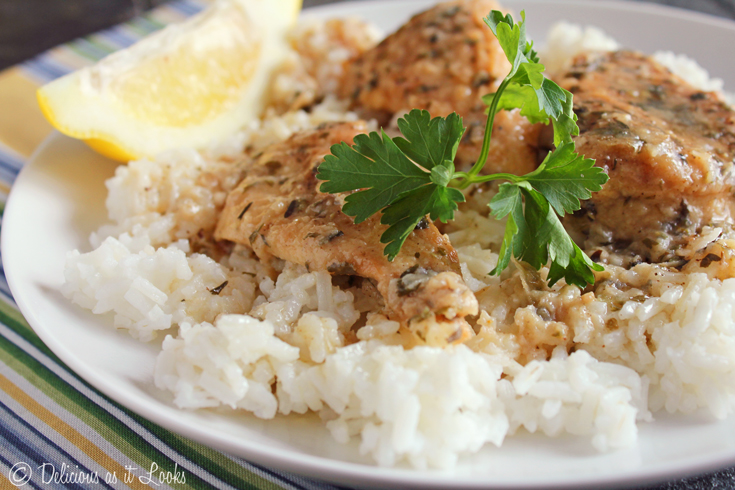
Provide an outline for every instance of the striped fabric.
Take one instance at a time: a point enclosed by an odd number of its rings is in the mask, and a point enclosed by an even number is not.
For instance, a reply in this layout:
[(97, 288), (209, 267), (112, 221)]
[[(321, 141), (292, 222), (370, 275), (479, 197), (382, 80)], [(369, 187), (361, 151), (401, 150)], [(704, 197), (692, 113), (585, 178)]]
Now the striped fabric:
[[(330, 489), (336, 487), (254, 465), (243, 460), (214, 450), (170, 432), (138, 416), (102, 395), (67, 368), (37, 337), (17, 309), (9, 290), (4, 271), (0, 271), (0, 430), (0, 489), (22, 488), (59, 488), (82, 489), (96, 488), (255, 489)], [(177, 0), (130, 22), (52, 50), (22, 65), (21, 73), (39, 85), (97, 60), (172, 22), (181, 20), (201, 10), (203, 4), (190, 0)], [(0, 144), (0, 214), (10, 188), (27, 157)], [(172, 477), (172, 482), (161, 482), (155, 475), (163, 471)]]

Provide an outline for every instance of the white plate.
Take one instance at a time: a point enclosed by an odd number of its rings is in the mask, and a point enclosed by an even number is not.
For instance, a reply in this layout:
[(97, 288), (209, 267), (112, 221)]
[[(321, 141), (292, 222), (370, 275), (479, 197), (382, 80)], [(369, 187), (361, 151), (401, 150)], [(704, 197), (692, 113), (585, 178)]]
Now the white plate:
[[(479, 454), (465, 458), (453, 472), (414, 471), (407, 468), (376, 468), (358, 454), (356, 443), (346, 446), (335, 443), (314, 416), (293, 417), (264, 421), (248, 415), (211, 411), (184, 411), (174, 408), (168, 395), (154, 388), (152, 375), (157, 346), (140, 343), (112, 328), (109, 317), (97, 317), (70, 304), (59, 292), (62, 282), (65, 253), (74, 248), (89, 250), (87, 236), (106, 220), (104, 180), (113, 174), (115, 165), (76, 141), (55, 134), (41, 146), (15, 182), (4, 216), (2, 239), (3, 262), (13, 294), (23, 314), (44, 342), (73, 370), (105, 394), (139, 414), (175, 432), (261, 464), (345, 484), (376, 487), (455, 488), (509, 488), (631, 485), (667, 479), (735, 464), (735, 416), (719, 423), (698, 415), (688, 417), (659, 415), (654, 423), (641, 426), (639, 443), (633, 449), (603, 454), (595, 453), (587, 439), (568, 437), (553, 439), (531, 434), (508, 438), (502, 448), (486, 447)], [(735, 24), (689, 12), (633, 3), (525, 1), (508, 4), (526, 9), (530, 34), (541, 40), (551, 23), (564, 19), (601, 26), (625, 45), (646, 51), (668, 49), (690, 55), (727, 83), (726, 87), (735, 88), (735, 60), (720, 55), (724, 46), (735, 46)], [(426, 0), (385, 1), (346, 3), (313, 9), (306, 14), (315, 16), (360, 15), (390, 31), (430, 2)]]

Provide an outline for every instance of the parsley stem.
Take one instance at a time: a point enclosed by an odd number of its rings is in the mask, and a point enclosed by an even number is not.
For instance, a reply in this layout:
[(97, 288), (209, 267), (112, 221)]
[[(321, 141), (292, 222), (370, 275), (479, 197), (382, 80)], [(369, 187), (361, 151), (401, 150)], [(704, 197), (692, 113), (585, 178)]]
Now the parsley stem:
[(520, 182), (526, 180), (527, 176), (520, 176), (512, 174), (506, 173), (498, 173), (494, 174), (490, 174), (477, 177), (469, 177), (467, 181), (470, 184), (481, 183), (496, 180), (504, 179), (515, 183)]
[(478, 159), (468, 173), (467, 178), (462, 184), (460, 188), (464, 189), (473, 183), (475, 176), (479, 173), (486, 163), (488, 155), (492, 134), (492, 130), (494, 119), (497, 109), (498, 103), (502, 93), (510, 82), (511, 77), (507, 76), (501, 83), (496, 92), (488, 111), (488, 116), (484, 134), (483, 144)]

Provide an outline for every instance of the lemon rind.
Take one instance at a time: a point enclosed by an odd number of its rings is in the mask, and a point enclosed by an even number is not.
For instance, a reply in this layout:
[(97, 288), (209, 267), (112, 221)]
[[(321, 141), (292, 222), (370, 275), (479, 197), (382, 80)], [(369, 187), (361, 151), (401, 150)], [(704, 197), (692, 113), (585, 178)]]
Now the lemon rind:
[[(270, 28), (263, 43), (269, 46), (268, 52), (260, 55), (256, 70), (263, 75), (255, 78), (243, 91), (240, 100), (226, 111), (210, 120), (186, 127), (173, 127), (142, 121), (127, 111), (114, 96), (105, 90), (91, 91), (82, 86), (90, 75), (88, 67), (56, 80), (39, 89), (37, 96), (43, 114), (56, 129), (69, 136), (87, 141), (91, 147), (107, 156), (123, 161), (143, 157), (152, 157), (166, 149), (184, 146), (198, 148), (215, 145), (240, 129), (250, 120), (257, 118), (265, 105), (264, 95), (270, 80), (270, 75), (287, 51), (285, 32), (295, 19), (300, 9), (301, 0), (278, 2), (267, 0), (234, 0), (234, 4), (242, 7), (255, 22), (259, 16), (277, 14), (282, 22)], [(167, 37), (172, 38), (197, 19), (191, 19), (186, 23), (163, 30), (144, 41), (150, 43), (162, 43)], [(113, 54), (106, 66), (106, 59), (94, 66), (98, 69), (115, 70), (109, 64), (120, 64), (121, 54)], [(283, 2), (293, 6), (290, 20), (280, 7)], [(233, 4), (233, 0), (220, 0), (219, 4)], [(132, 49), (144, 50), (145, 46), (133, 45)]]

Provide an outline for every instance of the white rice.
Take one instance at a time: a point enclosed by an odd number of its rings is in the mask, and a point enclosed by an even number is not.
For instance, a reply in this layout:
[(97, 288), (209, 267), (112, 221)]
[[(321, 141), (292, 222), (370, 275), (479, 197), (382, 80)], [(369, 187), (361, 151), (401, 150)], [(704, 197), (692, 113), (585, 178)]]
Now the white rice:
[[(676, 272), (644, 263), (630, 270), (608, 265), (609, 276), (626, 288), (609, 287), (602, 298), (559, 283), (549, 291), (528, 291), (526, 272), (509, 270), (500, 278), (487, 275), (495, 266), (505, 224), (487, 217), (486, 205), (492, 193), (472, 195), (447, 231), (460, 256), (462, 275), (482, 305), (475, 336), (467, 344), (443, 349), (427, 347), (404, 349), (399, 324), (369, 310), (369, 301), (333, 284), (330, 274), (286, 263), (279, 272), (262, 265), (242, 246), (211, 258), (192, 249), (191, 243), (207, 251), (207, 239), (228, 191), (238, 183), (236, 158), (247, 147), (257, 149), (324, 121), (356, 119), (344, 103), (329, 95), (309, 112), (299, 109), (275, 111), (204, 155), (184, 149), (121, 166), (107, 184), (110, 223), (91, 236), (93, 252), (69, 252), (62, 292), (77, 304), (96, 313), (110, 315), (112, 324), (144, 342), (154, 339), (159, 331), (166, 333), (155, 369), (155, 385), (172, 393), (173, 403), (185, 410), (225, 406), (268, 419), (280, 414), (318, 412), (337, 442), (359, 437), (361, 451), (385, 467), (403, 462), (417, 468), (451, 468), (463, 454), (474, 453), (487, 443), (498, 445), (517, 431), (539, 432), (551, 437), (566, 433), (587, 437), (592, 447), (603, 451), (635, 445), (638, 423), (652, 420), (651, 411), (688, 412), (704, 408), (720, 419), (735, 410), (735, 279), (717, 280), (717, 274), (730, 273), (725, 260), (713, 267)], [(298, 53), (279, 79), (282, 107), (294, 102), (287, 77), (316, 77), (326, 86), (338, 76), (338, 61), (351, 49), (365, 49), (370, 33), (351, 32), (336, 24), (329, 27), (329, 41), (341, 40), (344, 48), (319, 66), (319, 52), (330, 48), (313, 25), (302, 31), (309, 53)], [(544, 60), (551, 71), (561, 70), (569, 57), (585, 49), (614, 50), (618, 44), (597, 29), (564, 26), (552, 29)], [(684, 257), (717, 247), (728, 251), (735, 247), (719, 230), (710, 230), (679, 253)], [(658, 56), (665, 64), (681, 66), (698, 87), (719, 90), (722, 86), (682, 57)], [(543, 308), (565, 310), (567, 324), (545, 319)]]
[(599, 28), (592, 26), (582, 26), (565, 22), (559, 22), (552, 27), (547, 35), (546, 43), (540, 51), (540, 56), (548, 73), (559, 73), (579, 54), (589, 51), (613, 51), (621, 48), (616, 40), (607, 35)]
[(683, 79), (693, 86), (705, 91), (722, 91), (724, 83), (720, 78), (710, 78), (709, 73), (704, 69), (694, 60), (684, 55), (678, 54), (668, 51), (659, 51), (653, 54), (654, 59), (668, 68), (675, 74)]
[[(250, 276), (224, 268), (207, 256), (200, 254), (186, 255), (189, 243), (183, 240), (157, 250), (148, 245), (138, 252), (133, 252), (125, 244), (132, 241), (124, 234), (120, 240), (110, 237), (92, 252), (81, 254), (75, 250), (68, 254), (65, 269), (66, 281), (61, 291), (75, 303), (97, 314), (112, 313), (115, 327), (124, 328), (141, 341), (150, 341), (156, 337), (156, 332), (169, 329), (184, 322), (195, 323), (206, 321), (211, 322), (220, 313), (244, 313), (250, 310), (255, 294), (256, 284)], [(227, 283), (218, 294), (211, 294), (214, 289)]]
[(258, 317), (269, 321), (275, 326), (277, 334), (286, 335), (304, 313), (318, 311), (327, 313), (329, 317), (336, 321), (339, 328), (344, 331), (348, 330), (359, 318), (359, 312), (353, 307), (353, 295), (349, 292), (332, 285), (331, 275), (325, 271), (307, 272), (303, 266), (287, 266), (285, 270), (279, 275), (275, 283), (269, 278), (264, 278), (260, 284), (260, 289), (264, 294), (256, 300), (253, 314)]
[[(618, 317), (626, 338), (616, 339), (603, 348), (599, 344), (590, 349), (598, 358), (624, 362), (646, 376), (651, 381), (650, 408), (654, 411), (664, 409), (670, 413), (679, 412), (690, 413), (699, 408), (704, 408), (720, 420), (735, 410), (735, 278), (722, 281), (709, 279), (705, 273), (659, 275), (652, 285), (657, 295), (642, 302), (628, 301), (614, 317)], [(654, 347), (650, 349), (645, 346), (649, 338)]]
[(224, 404), (234, 409), (239, 408), (247, 410), (262, 418), (272, 418), (276, 413), (278, 402), (271, 389), (277, 371), (282, 365), (296, 361), (299, 355), (298, 348), (291, 346), (275, 337), (273, 326), (267, 322), (262, 322), (245, 315), (221, 315), (214, 326), (207, 322), (192, 324), (182, 323), (177, 337), (167, 336), (163, 344), (162, 351), (157, 360), (155, 382), (159, 388), (170, 390), (175, 395), (174, 402), (181, 408), (197, 408), (214, 407)]
[[(582, 26), (565, 22), (559, 22), (550, 29), (545, 45), (540, 53), (544, 64), (549, 73), (560, 73), (571, 61), (576, 56), (584, 52), (592, 51), (604, 52), (617, 50), (623, 48), (616, 40), (597, 27), (591, 26)], [(723, 93), (724, 81), (718, 78), (711, 78), (707, 70), (700, 66), (694, 59), (682, 54), (677, 54), (670, 51), (657, 51), (651, 56), (656, 60), (691, 85), (702, 90), (722, 93), (726, 100), (732, 105), (733, 98), (731, 94)]]
[[(496, 357), (475, 353), (463, 345), (443, 349), (419, 347), (409, 350), (375, 341), (362, 341), (337, 350), (316, 362), (300, 362), (298, 349), (274, 336), (273, 324), (243, 315), (222, 315), (214, 325), (183, 325), (178, 338), (167, 337), (157, 364), (155, 377), (157, 386), (172, 391), (179, 407), (196, 408), (224, 405), (248, 410), (263, 418), (272, 418), (277, 410), (283, 414), (319, 411), (336, 440), (346, 443), (352, 435), (361, 437), (360, 452), (372, 455), (378, 464), (388, 466), (404, 459), (417, 468), (454, 466), (460, 454), (478, 451), (486, 442), (500, 446), (506, 435), (521, 427), (555, 437), (564, 431), (592, 437), (592, 445), (601, 450), (628, 446), (637, 439), (636, 416), (647, 418), (644, 387), (638, 374), (623, 366), (598, 362), (583, 350), (568, 356), (561, 351), (548, 362), (505, 366), (514, 376), (501, 379), (504, 367)], [(276, 384), (275, 397), (269, 386)]]

